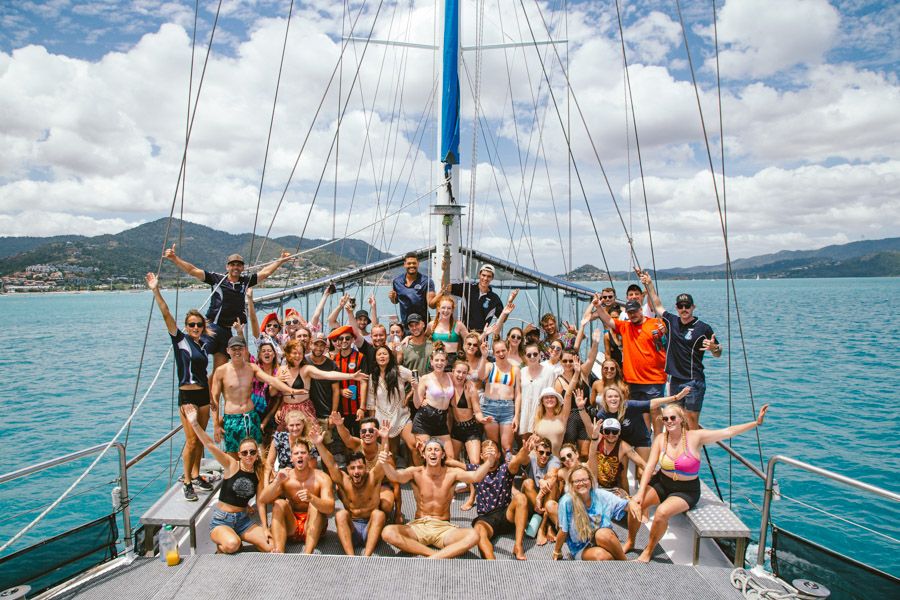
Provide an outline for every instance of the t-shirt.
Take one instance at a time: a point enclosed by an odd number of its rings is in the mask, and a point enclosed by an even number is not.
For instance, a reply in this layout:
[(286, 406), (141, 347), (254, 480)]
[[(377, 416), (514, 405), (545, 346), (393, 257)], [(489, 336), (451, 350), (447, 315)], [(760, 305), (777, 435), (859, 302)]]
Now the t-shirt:
[(402, 365), (413, 371), (417, 371), (420, 376), (424, 375), (431, 371), (430, 358), (433, 348), (430, 338), (423, 344), (415, 344), (410, 342), (403, 348), (402, 359)]
[(238, 317), (244, 324), (247, 320), (245, 298), (247, 287), (254, 287), (257, 283), (257, 273), (241, 275), (237, 282), (232, 282), (224, 275), (219, 273), (204, 271), (204, 282), (208, 284), (214, 289), (206, 316), (208, 320), (222, 327), (230, 329)]
[(535, 484), (539, 484), (539, 480), (545, 477), (550, 470), (555, 468), (557, 469), (561, 467), (561, 461), (555, 456), (551, 456), (546, 466), (542, 467), (539, 466), (536, 455), (532, 454), (530, 457), (529, 472), (529, 476), (533, 479)]
[[(313, 404), (317, 418), (323, 419), (328, 418), (332, 410), (332, 394), (333, 387), (337, 382), (312, 378), (309, 391), (310, 399)], [(323, 363), (319, 364), (313, 363), (307, 355), (307, 363), (322, 371), (338, 371), (337, 366), (332, 359), (326, 357)]]
[[(506, 507), (511, 503), (514, 475), (509, 471), (508, 464), (504, 462), (500, 467), (488, 473), (482, 482), (475, 483), (476, 493), (476, 509), (478, 515), (484, 515), (494, 510)], [(479, 465), (467, 463), (465, 468), (469, 471), (474, 471), (478, 469)]]
[(465, 307), (463, 311), (462, 321), (469, 330), (483, 331), (486, 325), (498, 318), (503, 309), (503, 303), (497, 294), (491, 290), (486, 293), (482, 294), (478, 286), (478, 282), (452, 283), (449, 290), (451, 294), (465, 299)]
[(650, 411), (650, 400), (630, 400), (627, 403), (624, 416), (620, 419), (617, 413), (611, 413), (599, 409), (596, 414), (596, 419), (601, 421), (611, 417), (620, 420), (621, 428), (620, 439), (635, 447), (650, 447), (650, 433), (643, 418), (644, 414)]
[(426, 320), (428, 315), (427, 298), (428, 292), (435, 292), (435, 287), (433, 281), (429, 278), (424, 277), (422, 273), (418, 273), (411, 286), (406, 286), (406, 273), (402, 273), (392, 281), (392, 289), (398, 294), (398, 302), (401, 322), (406, 323), (407, 316), (412, 313), (416, 313)]
[(623, 373), (625, 381), (630, 384), (664, 384), (667, 379), (665, 368), (666, 360), (665, 348), (667, 343), (667, 329), (664, 321), (655, 318), (645, 320), (640, 325), (636, 325), (629, 321), (616, 323), (617, 330), (622, 338), (623, 362)]
[[(592, 532), (602, 528), (611, 528), (613, 518), (619, 520), (625, 516), (628, 504), (627, 500), (605, 490), (594, 487), (591, 491), (590, 505), (586, 507)], [(567, 545), (573, 556), (577, 556), (592, 541), (579, 539), (573, 528), (573, 509), (571, 496), (567, 493), (560, 499), (558, 507), (558, 520), (560, 530), (567, 533)]]
[(678, 315), (665, 311), (662, 316), (668, 327), (668, 343), (666, 347), (666, 358), (665, 371), (673, 377), (685, 380), (705, 380), (703, 357), (705, 353), (702, 349), (704, 340), (709, 339), (715, 334), (709, 325), (695, 317), (687, 324), (682, 323)]
[(209, 387), (207, 374), (208, 362), (208, 345), (211, 340), (205, 336), (201, 336), (199, 344), (178, 329), (175, 334), (170, 336), (174, 351), (179, 386), (190, 385), (199, 385), (203, 387)]

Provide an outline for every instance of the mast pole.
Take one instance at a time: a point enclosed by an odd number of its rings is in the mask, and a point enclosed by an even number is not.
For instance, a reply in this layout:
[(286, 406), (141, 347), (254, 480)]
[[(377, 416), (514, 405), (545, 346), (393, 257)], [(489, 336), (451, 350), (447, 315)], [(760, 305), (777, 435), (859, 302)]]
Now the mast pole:
[(460, 239), (462, 207), (459, 201), (459, 159), (460, 115), (459, 62), (461, 53), (459, 32), (460, 12), (460, 0), (438, 0), (438, 8), (444, 16), (438, 37), (440, 44), (438, 50), (440, 58), (439, 71), (441, 86), (439, 105), (440, 125), (436, 164), (438, 179), (442, 184), (436, 194), (435, 202), (432, 206), (433, 230), (436, 234), (435, 254), (432, 258), (431, 273), (438, 289), (445, 279), (450, 281), (463, 279), (463, 256), (460, 250)]

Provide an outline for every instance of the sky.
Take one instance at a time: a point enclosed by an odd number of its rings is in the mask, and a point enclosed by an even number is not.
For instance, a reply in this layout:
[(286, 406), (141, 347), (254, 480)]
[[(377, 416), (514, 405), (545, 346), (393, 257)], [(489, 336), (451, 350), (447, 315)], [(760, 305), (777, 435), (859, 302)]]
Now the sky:
[[(892, 2), (801, 0), (731, 0), (713, 3), (668, 1), (617, 2), (607, 1), (463, 0), (462, 46), (555, 40), (557, 44), (465, 51), (461, 70), (461, 127), (459, 201), (466, 206), (461, 239), (476, 248), (553, 274), (586, 263), (623, 270), (632, 266), (629, 238), (639, 263), (668, 267), (724, 262), (723, 221), (732, 258), (900, 235), (900, 6)], [(437, 183), (436, 52), (427, 48), (364, 43), (366, 38), (432, 46), (437, 38), (433, 1), (355, 2), (267, 0), (87, 0), (1, 1), (0, 13), (0, 236), (115, 233), (171, 214), (225, 231), (327, 238), (350, 235), (397, 254), (429, 244), (433, 229), (428, 209)]]

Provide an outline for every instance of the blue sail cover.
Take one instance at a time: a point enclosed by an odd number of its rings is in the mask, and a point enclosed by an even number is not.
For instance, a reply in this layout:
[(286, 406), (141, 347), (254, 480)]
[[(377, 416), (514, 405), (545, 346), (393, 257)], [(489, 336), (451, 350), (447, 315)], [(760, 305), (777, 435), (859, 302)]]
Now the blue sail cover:
[(459, 31), (459, 0), (445, 0), (445, 17), (443, 46), (442, 115), (441, 144), (441, 161), (446, 164), (445, 169), (449, 169), (449, 165), (458, 164), (459, 160), (459, 146), (460, 136), (459, 119), (460, 91), (458, 71)]

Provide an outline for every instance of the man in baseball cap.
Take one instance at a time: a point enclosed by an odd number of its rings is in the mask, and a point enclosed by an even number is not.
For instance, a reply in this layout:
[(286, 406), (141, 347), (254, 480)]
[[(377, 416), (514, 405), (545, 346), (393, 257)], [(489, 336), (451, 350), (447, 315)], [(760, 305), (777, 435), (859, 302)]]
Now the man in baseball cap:
[(491, 284), (495, 275), (495, 266), (488, 264), (484, 264), (479, 268), (477, 281), (455, 283), (451, 284), (449, 290), (450, 294), (464, 299), (465, 303), (462, 317), (462, 321), (469, 330), (481, 331), (495, 319), (499, 317), (503, 309), (503, 304), (500, 298), (492, 289)]

